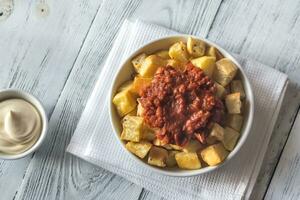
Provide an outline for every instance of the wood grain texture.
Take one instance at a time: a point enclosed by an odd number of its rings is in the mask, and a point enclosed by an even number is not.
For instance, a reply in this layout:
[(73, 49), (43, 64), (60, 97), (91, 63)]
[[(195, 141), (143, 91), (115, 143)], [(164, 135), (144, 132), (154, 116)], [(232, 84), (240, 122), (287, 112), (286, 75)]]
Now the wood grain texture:
[(65, 152), (66, 147), (75, 129), (81, 113), (97, 77), (101, 70), (101, 64), (109, 51), (117, 31), (123, 20), (133, 12), (139, 6), (139, 1), (124, 1), (116, 3), (111, 1), (105, 1), (99, 8), (98, 13), (88, 34), (71, 72), (50, 119), (49, 126), (49, 131), (44, 145), (34, 156), (26, 172), (23, 182), (15, 199), (118, 199), (122, 198), (127, 199), (138, 199), (142, 188), (132, 184), (124, 179), (89, 164)]
[[(202, 7), (208, 6), (207, 9), (213, 10), (207, 14), (203, 14), (200, 21), (203, 26), (203, 33), (207, 32), (213, 19), (212, 12), (216, 13), (219, 4), (203, 2), (197, 5), (194, 1), (187, 4), (182, 1), (172, 4), (171, 1), (165, 1), (153, 7), (149, 7), (149, 1), (124, 1), (121, 3), (114, 1), (105, 1), (100, 8), (85, 42), (54, 111), (50, 121), (49, 137), (48, 137), (44, 147), (37, 152), (30, 164), (20, 190), (17, 195), (17, 199), (37, 199), (42, 198), (53, 199), (67, 199), (71, 198), (80, 199), (106, 198), (111, 199), (136, 199), (140, 196), (142, 198), (155, 198), (158, 197), (146, 191), (141, 194), (141, 188), (126, 181), (110, 173), (101, 170), (100, 172), (106, 174), (105, 176), (99, 176), (99, 170), (93, 168), (88, 164), (79, 160), (76, 158), (64, 153), (65, 148), (75, 128), (83, 108), (91, 90), (100, 71), (105, 57), (109, 51), (116, 33), (120, 25), (127, 17), (138, 18), (145, 18), (144, 13), (160, 13), (159, 10), (168, 10), (171, 14), (170, 19), (180, 13), (180, 17), (188, 22), (195, 18), (200, 17), (201, 13), (196, 10), (208, 11)], [(77, 169), (79, 164), (84, 171), (94, 171), (87, 175), (82, 175)], [(187, 13), (184, 10), (197, 11), (198, 15), (186, 17)], [(172, 28), (183, 20), (172, 21), (163, 25), (167, 26), (172, 23)], [(82, 187), (82, 182), (89, 184), (89, 187)], [(185, 27), (179, 26), (184, 31)], [(79, 180), (73, 177), (81, 177)]]
[(255, 187), (251, 199), (261, 199), (264, 195), (276, 166), (279, 157), (290, 131), (300, 100), (299, 86), (300, 82), (299, 71), (300, 57), (299, 53), (300, 49), (300, 44), (297, 37), (300, 33), (299, 19), (300, 11), (300, 2), (289, 0), (283, 3), (279, 0), (265, 1), (256, 0), (252, 1), (232, 1), (226, 0), (221, 6), (211, 30), (209, 33), (208, 38), (218, 43), (227, 49), (247, 57), (255, 59), (288, 74), (291, 83), (287, 91), (280, 114), (275, 127), (264, 162)]
[(300, 150), (299, 146), (300, 136), (299, 132), (300, 130), (300, 112), (299, 112), (296, 119), (292, 130), (281, 157), (275, 173), (265, 198), (266, 199), (278, 200), (285, 199), (291, 200), (296, 199), (300, 199)]
[[(283, 4), (281, 0), (251, 1), (225, 0), (224, 2), (212, 0), (191, 1), (177, 0), (152, 1), (126, 0), (122, 1), (112, 0), (98, 1), (94, 0), (84, 1), (60, 1), (56, 0), (48, 1), (50, 8), (49, 16), (42, 18), (38, 17), (35, 12), (35, 0), (26, 1), (16, 0), (14, 11), (8, 19), (0, 23), (0, 53), (1, 57), (0, 62), (0, 87), (16, 87), (24, 89), (36, 95), (45, 103), (48, 115), (51, 116), (49, 132), (43, 147), (34, 155), (33, 160), (29, 157), (16, 161), (0, 161), (0, 184), (1, 198), (12, 199), (18, 189), (16, 199), (158, 199), (161, 198), (110, 173), (65, 153), (65, 149), (76, 126), (87, 99), (91, 91), (119, 28), (125, 18), (142, 19), (174, 29), (181, 32), (194, 34), (206, 37), (232, 51), (253, 58), (287, 73), (292, 83), (289, 87), (269, 147), (262, 169), (253, 194), (252, 199), (260, 199), (265, 193), (286, 140), (289, 134), (300, 100), (299, 86), (300, 82), (300, 73), (299, 60), (300, 43), (297, 37), (300, 32), (299, 20), (300, 8), (299, 1), (288, 0)], [(18, 190), (26, 168), (30, 162), (22, 184)], [(275, 178), (272, 183), (274, 189), (279, 180)], [(294, 188), (290, 185), (287, 192), (295, 192)], [(275, 189), (284, 190), (283, 186)], [(269, 191), (267, 197), (274, 193)], [(94, 18), (98, 8), (98, 15)]]
[[(22, 89), (31, 93), (38, 97), (43, 103), (46, 109), (47, 114), (50, 117), (58, 98), (72, 68), (74, 62), (89, 29), (91, 23), (96, 13), (101, 1), (87, 1), (83, 2), (79, 1), (49, 1), (51, 15), (47, 17), (41, 18), (35, 11), (37, 1), (24, 1), (18, 0), (14, 2), (13, 13), (5, 20), (0, 22), (0, 53), (1, 57), (0, 62), (0, 87), (3, 88), (13, 87)], [(31, 159), (31, 155), (25, 158), (14, 161), (0, 161), (0, 177), (1, 199), (12, 199), (16, 193), (23, 179), (25, 171)]]
[(157, 1), (154, 5), (152, 1), (145, 0), (141, 3), (140, 7), (136, 10), (131, 18), (136, 18), (164, 26), (182, 33), (198, 35), (204, 37), (206, 36), (211, 26), (217, 12), (221, 4), (222, 0), (188, 0), (190, 1), (178, 0), (175, 1), (171, 0)]

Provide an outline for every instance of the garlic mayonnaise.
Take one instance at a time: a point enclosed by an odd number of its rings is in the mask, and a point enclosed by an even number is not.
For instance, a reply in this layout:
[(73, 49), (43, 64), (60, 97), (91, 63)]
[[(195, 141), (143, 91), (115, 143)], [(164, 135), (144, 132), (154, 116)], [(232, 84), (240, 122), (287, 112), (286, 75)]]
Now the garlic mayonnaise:
[(26, 101), (21, 99), (8, 99), (0, 102), (0, 153), (11, 154), (16, 154), (24, 152), (28, 149), (36, 142), (39, 137), (41, 133), (42, 127), (42, 123), (40, 115), (36, 108), (32, 105)]

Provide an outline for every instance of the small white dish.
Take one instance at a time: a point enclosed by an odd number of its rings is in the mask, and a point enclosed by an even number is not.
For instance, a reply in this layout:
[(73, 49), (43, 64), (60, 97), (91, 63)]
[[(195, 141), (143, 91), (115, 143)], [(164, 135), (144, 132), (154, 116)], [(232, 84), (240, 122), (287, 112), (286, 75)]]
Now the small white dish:
[[(238, 152), (241, 148), (245, 142), (249, 134), (252, 125), (254, 110), (254, 97), (252, 89), (249, 81), (244, 71), (238, 61), (229, 53), (218, 45), (206, 39), (191, 35), (179, 34), (180, 35), (169, 36), (157, 39), (149, 42), (138, 49), (129, 56), (120, 66), (112, 82), (112, 86), (110, 90), (110, 96), (109, 108), (110, 120), (117, 140), (122, 146), (124, 151), (128, 153), (136, 162), (142, 166), (159, 173), (164, 175), (171, 176), (176, 176), (181, 177), (192, 176), (207, 173), (213, 171), (229, 162)], [(142, 53), (151, 54), (160, 50), (167, 50), (173, 44), (177, 42), (181, 41), (186, 43), (188, 37), (196, 38), (205, 42), (209, 45), (213, 46), (219, 50), (224, 57), (228, 58), (234, 62), (239, 69), (238, 75), (239, 75), (243, 83), (244, 88), (246, 95), (245, 103), (245, 107), (243, 115), (244, 118), (243, 127), (241, 131), (241, 135), (234, 149), (230, 153), (226, 159), (220, 164), (216, 166), (211, 166), (195, 170), (187, 170), (176, 168), (177, 169), (165, 168), (161, 168), (155, 167), (150, 165), (138, 158), (130, 152), (125, 148), (125, 142), (120, 140), (120, 134), (122, 129), (121, 125), (120, 118), (112, 102), (113, 97), (120, 85), (127, 81), (132, 79), (132, 75), (134, 72), (131, 61), (134, 57)]]
[(38, 149), (42, 143), (45, 138), (47, 132), (48, 126), (48, 118), (45, 112), (45, 110), (43, 106), (39, 100), (37, 98), (30, 94), (26, 92), (16, 89), (2, 89), (4, 90), (0, 90), (0, 102), (10, 99), (21, 99), (26, 101), (33, 105), (36, 108), (40, 115), (42, 123), (42, 129), (39, 137), (37, 140), (30, 148), (23, 152), (18, 154), (5, 154), (0, 152), (0, 159), (13, 160), (22, 158), (32, 153)]

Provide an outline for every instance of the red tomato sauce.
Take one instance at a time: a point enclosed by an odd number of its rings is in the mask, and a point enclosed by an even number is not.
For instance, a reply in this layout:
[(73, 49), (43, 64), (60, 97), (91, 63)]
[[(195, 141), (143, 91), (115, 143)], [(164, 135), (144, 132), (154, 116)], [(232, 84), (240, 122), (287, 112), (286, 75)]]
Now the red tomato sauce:
[(157, 128), (156, 137), (164, 144), (175, 144), (183, 146), (191, 139), (197, 139), (203, 144), (205, 144), (209, 129), (212, 125), (213, 121), (223, 125), (224, 117), (224, 109), (223, 102), (215, 96), (216, 88), (214, 83), (201, 69), (194, 66), (190, 63), (187, 63), (185, 71), (180, 71), (168, 66), (159, 68), (156, 73), (150, 85), (142, 90), (141, 95), (140, 102), (144, 110), (142, 115), (145, 121), (150, 127)]

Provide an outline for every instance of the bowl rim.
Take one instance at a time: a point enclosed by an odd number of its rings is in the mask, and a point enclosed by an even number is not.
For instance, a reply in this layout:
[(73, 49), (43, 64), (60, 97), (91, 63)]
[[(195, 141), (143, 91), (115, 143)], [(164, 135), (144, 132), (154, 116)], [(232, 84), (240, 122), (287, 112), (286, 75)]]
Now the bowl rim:
[[(33, 105), (37, 110), (41, 118), (42, 125), (42, 129), (39, 137), (37, 140), (30, 148), (23, 152), (18, 154), (0, 154), (0, 159), (7, 160), (14, 160), (22, 158), (32, 153), (38, 149), (40, 147), (46, 136), (48, 128), (48, 118), (43, 105), (38, 98), (31, 94), (22, 90), (13, 88), (8, 88), (10, 89), (2, 89), (0, 90), (0, 94), (3, 93), (7, 93), (11, 95), (9, 96), (12, 96), (2, 100), (7, 100), (15, 98), (23, 99)], [(1, 99), (0, 102), (2, 101)]]
[[(136, 50), (131, 53), (122, 61), (114, 75), (111, 85), (109, 93), (109, 100), (108, 102), (110, 123), (113, 129), (115, 137), (118, 141), (124, 151), (135, 161), (140, 166), (146, 168), (163, 175), (175, 177), (185, 177), (194, 176), (214, 171), (228, 163), (232, 158), (236, 156), (244, 144), (250, 133), (252, 127), (254, 112), (254, 96), (251, 84), (248, 78), (240, 64), (235, 57), (223, 48), (217, 44), (205, 38), (193, 35), (187, 34), (173, 34), (170, 35), (151, 40), (140, 46)], [(113, 89), (115, 86), (117, 77), (122, 69), (133, 57), (137, 56), (140, 51), (149, 45), (165, 40), (176, 38), (186, 38), (192, 37), (203, 41), (211, 46), (213, 46), (223, 54), (225, 58), (228, 58), (234, 62), (237, 66), (244, 80), (244, 87), (248, 94), (247, 98), (249, 102), (249, 111), (247, 122), (244, 126), (243, 132), (241, 132), (238, 142), (233, 150), (229, 154), (227, 158), (220, 164), (215, 166), (210, 166), (202, 168), (195, 170), (186, 170), (182, 169), (182, 171), (168, 171), (163, 168), (159, 168), (148, 164), (144, 162), (139, 158), (130, 152), (125, 148), (125, 144), (120, 139), (118, 131), (114, 123), (115, 123), (112, 114), (114, 107), (112, 100), (114, 93)]]

